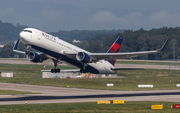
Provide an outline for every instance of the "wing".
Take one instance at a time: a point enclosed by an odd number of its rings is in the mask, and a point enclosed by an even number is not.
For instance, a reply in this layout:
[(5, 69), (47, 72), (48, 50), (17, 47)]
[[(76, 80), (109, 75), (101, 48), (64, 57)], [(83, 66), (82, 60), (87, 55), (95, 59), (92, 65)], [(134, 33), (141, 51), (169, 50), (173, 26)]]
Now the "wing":
[[(117, 53), (89, 53), (87, 54), (90, 58), (91, 61), (94, 62), (101, 60), (112, 60), (125, 58), (129, 58), (136, 57), (140, 55), (149, 54), (156, 53), (160, 52), (164, 50), (167, 44), (168, 40), (169, 39), (167, 39), (161, 48), (156, 50), (149, 51), (133, 52)], [(63, 54), (72, 59), (77, 60), (78, 60), (77, 58), (78, 52), (63, 52)], [(84, 55), (84, 52), (80, 52), (83, 53)], [(85, 57), (83, 56), (82, 56), (80, 57)]]
[(169, 39), (167, 39), (161, 48), (156, 50), (148, 51), (135, 52), (131, 52), (119, 53), (90, 53), (89, 55), (92, 59), (96, 61), (99, 60), (104, 60), (102, 59), (109, 60), (116, 59), (127, 58), (138, 57), (136, 56), (147, 54), (157, 53), (163, 51), (165, 48), (167, 44), (168, 40)]

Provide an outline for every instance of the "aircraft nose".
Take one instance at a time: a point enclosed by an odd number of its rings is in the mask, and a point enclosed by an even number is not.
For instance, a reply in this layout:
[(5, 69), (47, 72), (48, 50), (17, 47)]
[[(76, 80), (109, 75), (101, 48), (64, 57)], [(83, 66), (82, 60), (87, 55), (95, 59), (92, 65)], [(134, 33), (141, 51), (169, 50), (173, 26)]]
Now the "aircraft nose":
[(27, 34), (26, 33), (22, 31), (22, 33), (21, 31), (19, 35), (22, 42), (25, 43), (28, 41)]
[(23, 32), (20, 32), (20, 38), (24, 38), (24, 36), (25, 36)]

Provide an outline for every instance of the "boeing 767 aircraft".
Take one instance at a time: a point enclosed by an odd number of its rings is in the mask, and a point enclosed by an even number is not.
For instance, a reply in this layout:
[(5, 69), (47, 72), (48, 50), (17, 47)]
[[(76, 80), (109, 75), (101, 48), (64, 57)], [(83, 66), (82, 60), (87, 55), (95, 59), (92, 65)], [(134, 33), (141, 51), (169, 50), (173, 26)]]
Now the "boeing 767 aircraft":
[[(64, 62), (68, 64), (72, 65), (78, 68), (80, 68), (80, 72), (83, 73), (105, 74), (116, 74), (118, 69), (119, 70), (125, 70), (130, 68), (115, 68), (114, 65), (115, 65), (116, 59), (129, 58), (136, 57), (139, 55), (147, 54), (156, 53), (163, 51), (168, 41), (168, 38), (160, 49), (150, 51), (132, 52), (119, 53), (119, 49), (120, 49), (123, 38), (119, 36), (106, 53), (92, 53), (82, 49), (76, 46), (66, 42), (58, 38), (37, 29), (33, 28), (25, 28), (20, 34), (20, 38), (16, 43), (13, 48), (13, 51), (24, 54), (26, 54), (27, 58), (31, 61), (36, 63), (39, 62), (43, 62), (44, 60), (51, 59), (54, 63), (54, 69), (50, 69), (52, 73), (59, 73), (60, 71), (61, 70), (56, 68), (58, 63), (60, 63)], [(27, 49), (25, 52), (17, 50), (17, 47), (20, 40), (24, 43)], [(28, 48), (30, 47), (38, 51), (40, 52), (29, 51)]]

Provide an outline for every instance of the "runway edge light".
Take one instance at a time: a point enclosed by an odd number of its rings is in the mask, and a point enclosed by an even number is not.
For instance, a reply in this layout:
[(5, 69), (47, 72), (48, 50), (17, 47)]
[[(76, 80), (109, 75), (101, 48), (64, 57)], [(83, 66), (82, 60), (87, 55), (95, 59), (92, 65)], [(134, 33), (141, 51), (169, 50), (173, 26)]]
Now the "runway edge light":
[(163, 109), (163, 104), (161, 105), (151, 105), (151, 109)]
[(111, 104), (110, 101), (105, 101), (99, 100), (98, 99), (97, 104)]
[(172, 107), (170, 108), (175, 109), (180, 109), (180, 104), (174, 104), (170, 106)]

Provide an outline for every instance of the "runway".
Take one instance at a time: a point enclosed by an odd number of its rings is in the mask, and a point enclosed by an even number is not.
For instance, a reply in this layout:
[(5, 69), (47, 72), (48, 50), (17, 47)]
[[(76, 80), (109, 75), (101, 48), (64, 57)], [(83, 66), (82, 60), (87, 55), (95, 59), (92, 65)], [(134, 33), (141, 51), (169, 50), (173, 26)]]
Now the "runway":
[[(138, 68), (153, 69), (169, 69), (169, 65), (151, 65), (137, 64), (115, 64), (115, 67), (118, 68), (123, 68), (121, 67), (126, 68)], [(35, 64), (35, 63), (29, 61), (25, 59), (25, 60), (20, 59), (22, 60), (13, 59), (15, 60), (6, 60), (0, 59), (0, 63), (9, 64)], [(44, 61), (43, 63), (36, 63), (36, 64), (41, 65), (49, 65), (53, 66), (54, 65), (52, 61), (50, 60), (46, 60), (48, 61)], [(57, 65), (68, 65), (64, 63), (60, 64)], [(164, 61), (157, 61), (160, 62), (166, 62)], [(130, 61), (132, 61), (131, 59)], [(136, 59), (135, 61), (137, 61)], [(152, 60), (151, 62), (153, 62)]]
[[(170, 69), (169, 65), (150, 65), (136, 64), (115, 64), (115, 67), (118, 68), (122, 67), (125, 68), (139, 68), (152, 69)], [(175, 69), (173, 68), (171, 67), (171, 69)], [(177, 67), (176, 69), (178, 69)]]
[(180, 90), (159, 90), (139, 91), (122, 91), (102, 90), (86, 89), (72, 88), (54, 87), (46, 86), (30, 85), (22, 84), (4, 83), (0, 83), (0, 90), (9, 90), (24, 91), (37, 92), (42, 94), (31, 94), (11, 95), (0, 95), (0, 105), (22, 104), (25, 104), (26, 101), (29, 104), (33, 104), (52, 103), (61, 103), (80, 102), (95, 102), (98, 100), (118, 100), (133, 101), (160, 101), (175, 102), (179, 102), (180, 94)]

